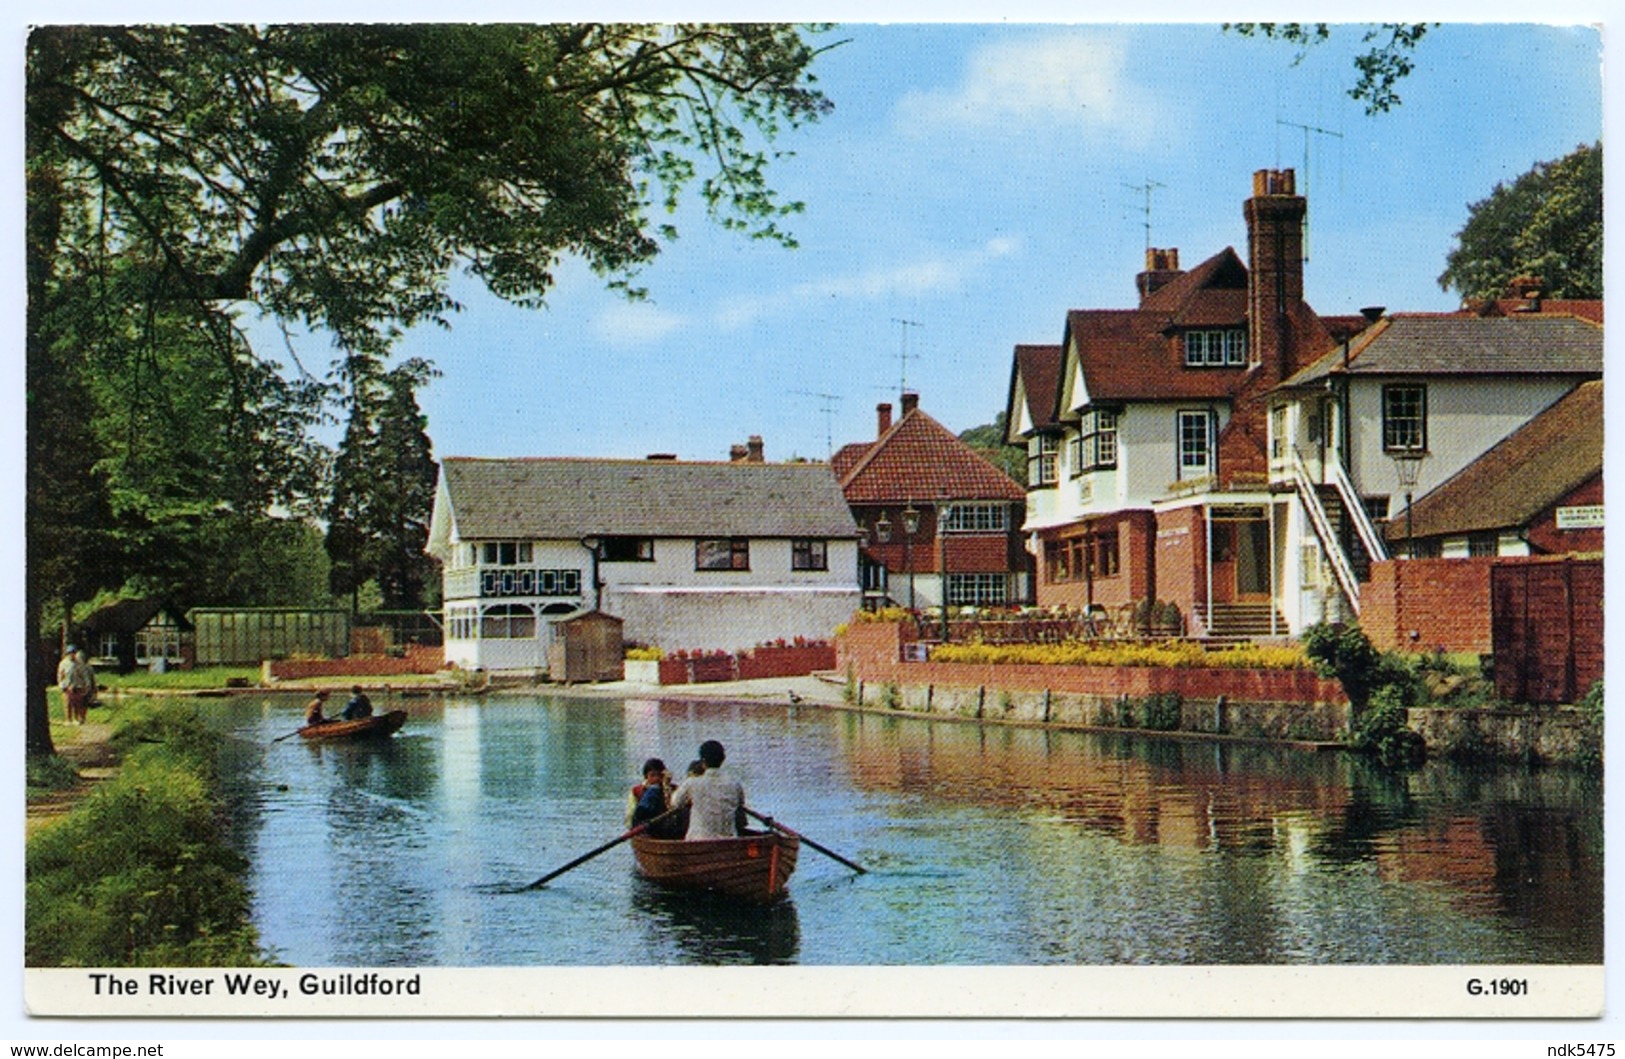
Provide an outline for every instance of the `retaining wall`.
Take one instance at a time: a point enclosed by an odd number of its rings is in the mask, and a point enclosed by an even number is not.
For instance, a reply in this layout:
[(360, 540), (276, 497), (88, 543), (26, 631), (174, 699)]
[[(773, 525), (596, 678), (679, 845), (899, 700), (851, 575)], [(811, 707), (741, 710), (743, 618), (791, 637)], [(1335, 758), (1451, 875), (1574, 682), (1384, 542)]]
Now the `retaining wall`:
[(1307, 670), (1264, 670), (945, 663), (903, 660), (913, 630), (897, 623), (857, 623), (839, 639), (837, 665), (853, 681), (858, 704), (911, 712), (1023, 722), (1115, 727), (1142, 727), (1153, 696), (1179, 696), (1180, 708), (1178, 730), (1282, 739), (1327, 740), (1343, 738), (1349, 723), (1348, 701), (1339, 683)]

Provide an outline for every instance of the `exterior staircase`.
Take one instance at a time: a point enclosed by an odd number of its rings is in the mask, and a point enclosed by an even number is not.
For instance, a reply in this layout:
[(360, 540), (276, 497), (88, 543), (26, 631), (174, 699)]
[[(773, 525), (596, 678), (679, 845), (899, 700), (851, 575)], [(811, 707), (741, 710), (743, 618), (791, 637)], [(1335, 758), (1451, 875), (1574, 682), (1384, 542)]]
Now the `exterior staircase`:
[(1334, 486), (1321, 485), (1317, 490), (1331, 530), (1344, 552), (1357, 581), (1363, 584), (1370, 579), (1371, 556), (1348, 514), (1342, 495)]
[(1201, 608), (1206, 637), (1212, 639), (1263, 639), (1288, 635), (1288, 625), (1270, 601), (1255, 602), (1215, 603), (1209, 607)]

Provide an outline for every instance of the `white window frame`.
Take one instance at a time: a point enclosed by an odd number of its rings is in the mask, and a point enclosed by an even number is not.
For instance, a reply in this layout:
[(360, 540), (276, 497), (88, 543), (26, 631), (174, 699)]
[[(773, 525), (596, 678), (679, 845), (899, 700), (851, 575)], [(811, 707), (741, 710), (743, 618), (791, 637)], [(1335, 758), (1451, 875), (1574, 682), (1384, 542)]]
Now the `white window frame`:
[(952, 606), (1001, 606), (1009, 601), (1009, 576), (1002, 573), (962, 573), (948, 575), (948, 604)]
[(1003, 533), (1008, 531), (1008, 505), (1002, 502), (959, 502), (953, 503), (943, 528), (943, 532), (968, 533)]
[(1058, 478), (1058, 463), (1060, 447), (1059, 439), (1054, 434), (1038, 434), (1028, 442), (1028, 484), (1032, 486), (1043, 486), (1055, 484)]
[[(1214, 414), (1209, 410), (1181, 410), (1176, 413), (1176, 467), (1180, 481), (1211, 476), (1214, 472)], [(1199, 420), (1201, 425), (1200, 429), (1189, 426)], [(1200, 463), (1191, 458), (1200, 451)], [(1192, 444), (1198, 436), (1201, 440), (1200, 446)]]

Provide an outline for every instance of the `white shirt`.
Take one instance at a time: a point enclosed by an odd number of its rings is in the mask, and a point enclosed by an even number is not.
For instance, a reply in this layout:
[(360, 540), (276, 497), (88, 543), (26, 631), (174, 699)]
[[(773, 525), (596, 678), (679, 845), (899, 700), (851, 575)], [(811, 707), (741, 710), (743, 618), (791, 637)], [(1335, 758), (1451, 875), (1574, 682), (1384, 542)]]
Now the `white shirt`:
[(681, 784), (672, 800), (673, 809), (692, 805), (686, 838), (693, 839), (735, 837), (738, 833), (736, 829), (736, 811), (744, 806), (744, 792), (741, 784), (730, 777), (722, 775), (720, 767), (709, 769), (699, 776), (688, 778)]

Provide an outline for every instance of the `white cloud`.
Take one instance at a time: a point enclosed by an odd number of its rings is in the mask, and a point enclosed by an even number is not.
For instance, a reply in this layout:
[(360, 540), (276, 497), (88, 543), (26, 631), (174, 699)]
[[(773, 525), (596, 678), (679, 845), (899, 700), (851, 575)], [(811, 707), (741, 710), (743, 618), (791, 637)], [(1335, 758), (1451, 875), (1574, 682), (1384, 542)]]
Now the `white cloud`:
[(859, 273), (800, 284), (779, 293), (727, 300), (716, 314), (717, 325), (730, 329), (747, 326), (762, 317), (821, 301), (838, 300), (873, 302), (895, 296), (914, 297), (958, 290), (980, 269), (996, 259), (1013, 255), (1019, 251), (1020, 241), (1009, 237), (996, 237), (973, 249), (955, 254), (946, 254)]
[(600, 339), (612, 345), (625, 347), (650, 344), (664, 338), (684, 325), (687, 321), (683, 315), (663, 310), (652, 304), (644, 302), (623, 302), (600, 313), (592, 324), (592, 330)]
[(1122, 46), (1095, 33), (1064, 30), (1034, 40), (996, 42), (970, 54), (961, 83), (946, 90), (910, 93), (899, 102), (897, 115), (902, 128), (917, 131), (943, 127), (993, 129), (1044, 125), (1137, 134), (1150, 125), (1151, 90), (1131, 83), (1125, 76), (1126, 59)]

